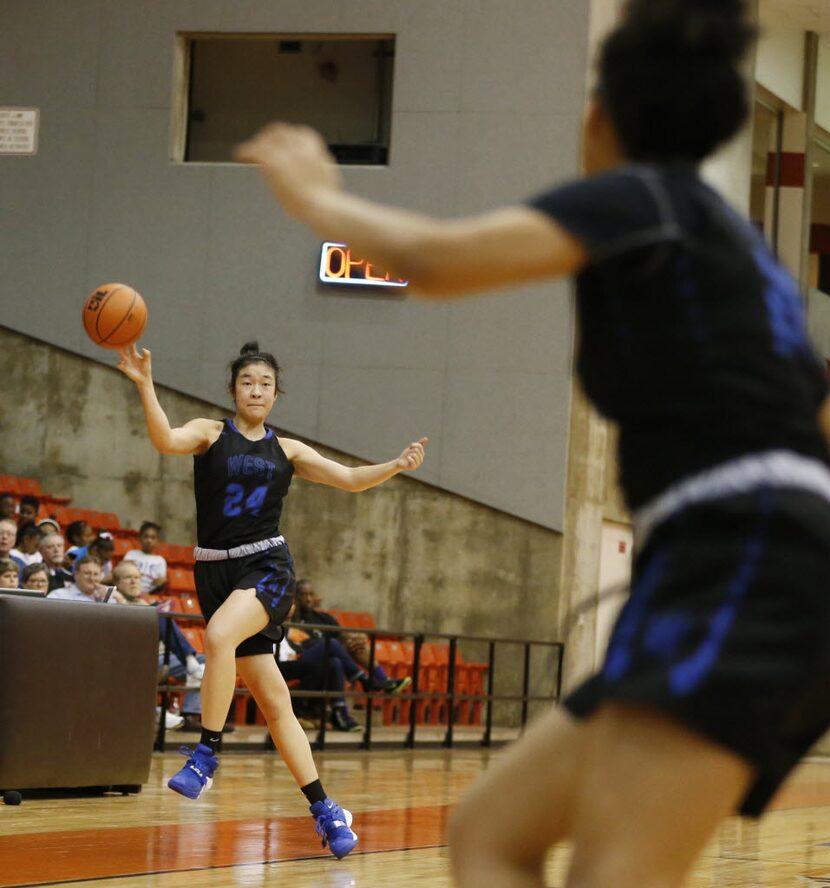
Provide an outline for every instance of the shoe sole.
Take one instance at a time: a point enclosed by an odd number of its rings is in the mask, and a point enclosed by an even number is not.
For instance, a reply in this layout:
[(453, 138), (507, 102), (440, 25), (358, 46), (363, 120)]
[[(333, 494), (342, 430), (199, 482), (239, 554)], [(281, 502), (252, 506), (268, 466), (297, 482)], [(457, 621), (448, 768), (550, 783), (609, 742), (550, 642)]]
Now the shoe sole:
[(167, 784), (168, 788), (184, 797), (194, 801), (199, 799), (204, 793), (212, 787), (213, 782), (213, 778), (208, 778), (205, 784), (201, 787), (200, 791), (196, 795), (192, 795), (188, 792), (185, 791), (184, 787), (181, 787), (174, 784), (175, 777), (172, 777)]
[(407, 688), (412, 684), (411, 678), (405, 678), (400, 685), (391, 691), (391, 695), (399, 695)]

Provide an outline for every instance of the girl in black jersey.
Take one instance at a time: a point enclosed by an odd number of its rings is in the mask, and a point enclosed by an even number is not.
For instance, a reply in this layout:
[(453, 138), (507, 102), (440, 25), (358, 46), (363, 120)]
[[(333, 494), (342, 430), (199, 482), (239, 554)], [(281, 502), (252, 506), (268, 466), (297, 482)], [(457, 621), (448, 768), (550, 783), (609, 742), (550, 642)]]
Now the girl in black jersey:
[(230, 391), (235, 405), (234, 420), (194, 419), (180, 428), (172, 428), (156, 397), (152, 380), (150, 352), (130, 346), (121, 350), (119, 368), (137, 385), (152, 443), (161, 453), (193, 455), (197, 512), (196, 583), (200, 605), (207, 622), (205, 642), (206, 667), (201, 687), (203, 736), (184, 767), (167, 783), (172, 789), (194, 800), (210, 787), (218, 762), (216, 750), (239, 673), (264, 715), (277, 748), (309, 802), (320, 835), (338, 859), (348, 854), (357, 843), (350, 814), (327, 797), (319, 780), (306, 736), (293, 714), (289, 693), (273, 655), (273, 644), (281, 638), (281, 626), (294, 600), (295, 580), (291, 556), (278, 527), (283, 502), (293, 476), (354, 492), (377, 486), (400, 472), (417, 469), (423, 461), (426, 437), (408, 446), (397, 459), (378, 465), (346, 467), (324, 457), (300, 441), (278, 437), (264, 424), (279, 394), (279, 367), (272, 354), (261, 352), (256, 343), (248, 343), (231, 365)]
[(344, 193), (338, 168), (314, 131), (278, 123), (239, 148), (238, 159), (258, 164), (281, 205), (325, 240), (342, 241), (409, 282), (427, 298), (447, 299), (502, 284), (576, 274), (580, 337), (577, 369), (596, 408), (619, 424), (622, 485), (634, 514), (637, 545), (631, 595), (618, 620), (601, 670), (566, 699), (564, 710), (543, 716), (479, 783), (456, 813), (451, 831), (452, 860), (460, 886), (542, 886), (546, 850), (566, 837), (575, 844), (567, 885), (624, 888), (678, 885), (719, 822), (732, 811), (759, 816), (781, 781), (830, 723), (830, 476), (826, 432), (830, 426), (824, 372), (808, 345), (796, 286), (745, 219), (739, 218), (698, 176), (700, 162), (740, 129), (749, 108), (739, 63), (754, 36), (742, 0), (629, 0), (623, 19), (601, 48), (598, 85), (586, 117), (583, 159), (588, 178), (544, 193), (527, 204), (453, 222), (386, 208)]

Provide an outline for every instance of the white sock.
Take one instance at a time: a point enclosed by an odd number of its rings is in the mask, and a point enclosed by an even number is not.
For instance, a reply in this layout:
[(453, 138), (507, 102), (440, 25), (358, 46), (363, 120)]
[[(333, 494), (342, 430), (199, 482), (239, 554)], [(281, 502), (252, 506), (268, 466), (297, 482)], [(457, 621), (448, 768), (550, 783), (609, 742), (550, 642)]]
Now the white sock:
[(191, 654), (186, 656), (186, 670), (188, 673), (192, 673), (196, 672), (199, 668), (200, 664), (195, 655)]

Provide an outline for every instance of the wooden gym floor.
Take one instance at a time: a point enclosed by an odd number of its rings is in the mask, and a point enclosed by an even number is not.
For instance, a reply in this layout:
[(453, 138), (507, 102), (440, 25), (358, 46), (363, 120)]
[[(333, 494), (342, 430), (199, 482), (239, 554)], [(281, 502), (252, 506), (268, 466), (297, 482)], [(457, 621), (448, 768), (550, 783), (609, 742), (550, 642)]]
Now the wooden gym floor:
[[(450, 808), (499, 751), (461, 750), (380, 751), (367, 754), (332, 751), (318, 756), (321, 778), (333, 796), (352, 809), (361, 843), (352, 855), (340, 863), (322, 850), (299, 792), (276, 754), (225, 753), (215, 786), (200, 802), (187, 801), (164, 788), (164, 781), (184, 760), (172, 753), (155, 756), (149, 783), (138, 796), (74, 797), (62, 794), (30, 796), (18, 807), (0, 806), (0, 888), (71, 884), (77, 888), (188, 888), (275, 885), (297, 888), (364, 888), (368, 886), (450, 886), (444, 829)], [(777, 888), (830, 884), (830, 761), (811, 760), (802, 766), (760, 825), (735, 819), (726, 823), (699, 861), (687, 885), (691, 888), (726, 886)], [(564, 847), (551, 855), (546, 884), (562, 887), (568, 851)]]

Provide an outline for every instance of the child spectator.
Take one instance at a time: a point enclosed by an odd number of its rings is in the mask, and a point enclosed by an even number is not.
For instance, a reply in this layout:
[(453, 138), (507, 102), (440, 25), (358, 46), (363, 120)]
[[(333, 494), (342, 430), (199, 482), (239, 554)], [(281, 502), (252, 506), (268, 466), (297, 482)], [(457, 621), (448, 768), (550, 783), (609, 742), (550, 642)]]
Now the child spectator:
[(49, 593), (57, 589), (61, 589), (73, 582), (72, 572), (65, 567), (66, 561), (64, 550), (64, 539), (60, 533), (48, 533), (41, 539), (40, 550), (43, 557), (43, 563), (47, 566), (50, 575), (49, 584)]
[(94, 532), (89, 524), (83, 520), (70, 523), (66, 529), (66, 537), (70, 544), (65, 554), (70, 561), (74, 561), (76, 558), (83, 557), (87, 554), (87, 548), (95, 537)]
[(44, 562), (30, 564), (24, 569), (21, 576), (21, 588), (25, 590), (36, 591), (46, 596), (49, 590), (50, 573), (48, 568)]
[(17, 531), (15, 547), (9, 555), (25, 567), (42, 561), (42, 556), (39, 550), (41, 533), (34, 523), (29, 522), (20, 524)]
[(0, 519), (9, 519), (14, 520), (16, 513), (16, 498), (9, 492), (5, 491), (0, 494)]
[(24, 495), (21, 499), (19, 507), (18, 516), (19, 525), (32, 524), (36, 521), (40, 508), (40, 502), (38, 498), (31, 495)]
[(163, 556), (154, 553), (158, 544), (161, 529), (159, 525), (150, 521), (146, 521), (141, 524), (139, 531), (139, 537), (141, 548), (128, 551), (123, 558), (136, 563), (141, 574), (141, 588), (142, 594), (154, 594), (160, 590), (166, 585), (167, 563)]
[(17, 564), (9, 558), (0, 558), (0, 588), (9, 589), (15, 589), (19, 588), (19, 572)]
[(102, 583), (108, 585), (112, 585), (114, 543), (112, 534), (106, 531), (100, 531), (87, 549), (87, 554), (94, 558), (101, 564), (102, 570)]

